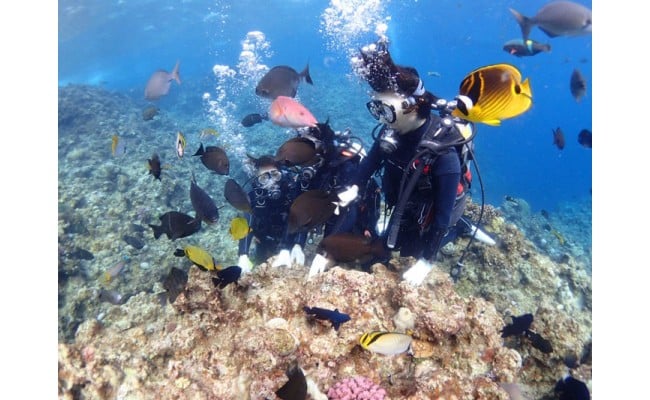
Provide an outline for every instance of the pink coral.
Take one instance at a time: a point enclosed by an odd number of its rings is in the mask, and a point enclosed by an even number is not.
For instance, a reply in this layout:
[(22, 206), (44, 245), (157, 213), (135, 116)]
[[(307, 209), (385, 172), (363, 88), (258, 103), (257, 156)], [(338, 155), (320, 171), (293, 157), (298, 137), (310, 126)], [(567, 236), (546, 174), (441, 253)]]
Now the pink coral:
[(367, 377), (356, 376), (358, 377), (347, 378), (340, 381), (328, 390), (328, 399), (333, 400), (384, 400), (387, 392)]

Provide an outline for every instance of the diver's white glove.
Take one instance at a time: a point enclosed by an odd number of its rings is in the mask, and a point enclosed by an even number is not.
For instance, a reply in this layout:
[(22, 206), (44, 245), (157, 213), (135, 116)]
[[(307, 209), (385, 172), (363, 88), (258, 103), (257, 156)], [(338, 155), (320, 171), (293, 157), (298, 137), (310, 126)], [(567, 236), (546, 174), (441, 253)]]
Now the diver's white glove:
[(291, 262), (294, 263), (301, 265), (304, 265), (305, 261), (305, 256), (303, 251), (300, 245), (295, 243), (291, 251), (290, 258)]
[(431, 270), (433, 266), (431, 263), (421, 258), (411, 267), (403, 274), (403, 279), (412, 285), (419, 286), (423, 281), (427, 275)]
[(339, 207), (345, 207), (357, 198), (358, 196), (359, 187), (356, 185), (352, 185), (341, 192), (336, 194), (339, 199), (339, 202), (334, 202), (337, 206), (334, 213), (338, 216), (340, 212)]
[(328, 262), (327, 258), (317, 253), (312, 262), (308, 276), (308, 279), (313, 277), (317, 275), (318, 274), (323, 272)]
[(243, 254), (239, 256), (238, 265), (241, 269), (241, 273), (250, 273), (252, 270), (253, 265), (249, 258), (246, 254)]
[(288, 249), (282, 249), (275, 258), (271, 265), (272, 267), (285, 266), (291, 266), (291, 257), (290, 253)]

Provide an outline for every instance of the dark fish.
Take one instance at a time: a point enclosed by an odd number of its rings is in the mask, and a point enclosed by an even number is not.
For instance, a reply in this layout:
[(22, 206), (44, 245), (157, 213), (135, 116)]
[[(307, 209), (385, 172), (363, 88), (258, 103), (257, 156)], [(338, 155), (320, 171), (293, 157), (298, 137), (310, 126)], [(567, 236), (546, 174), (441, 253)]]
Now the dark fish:
[(505, 198), (505, 200), (516, 205), (519, 205), (519, 202), (513, 197), (509, 195), (506, 195)]
[(588, 148), (592, 148), (592, 133), (590, 130), (584, 129), (582, 130), (581, 130), (578, 136), (578, 143), (584, 147)]
[(247, 153), (247, 156), (252, 163), (256, 170), (272, 168), (279, 169), (280, 165), (276, 162), (273, 156), (268, 155), (264, 155), (256, 158)]
[(294, 200), (290, 208), (288, 219), (288, 233), (303, 232), (320, 225), (333, 215), (336, 208), (335, 202), (339, 201), (338, 197), (335, 193), (331, 194), (326, 191), (315, 189), (303, 193)]
[(586, 94), (587, 86), (586, 81), (584, 77), (578, 69), (574, 69), (571, 76), (570, 81), (570, 90), (572, 95), (578, 103), (582, 97)]
[(266, 114), (252, 113), (247, 115), (242, 119), (241, 124), (245, 127), (250, 127), (265, 120), (268, 120), (268, 114)]
[(554, 390), (559, 400), (590, 400), (590, 394), (587, 386), (585, 383), (570, 376), (567, 376), (556, 383)]
[(164, 70), (159, 70), (153, 73), (147, 83), (144, 92), (145, 99), (150, 100), (157, 100), (163, 96), (168, 94), (171, 85), (171, 81), (174, 80), (179, 84), (181, 84), (179, 73), (179, 69), (180, 61), (178, 61), (171, 73)]
[(161, 172), (162, 171), (161, 162), (159, 158), (158, 154), (154, 153), (151, 159), (148, 159), (149, 174), (153, 175), (155, 179), (156, 179), (160, 180)]
[(553, 143), (558, 149), (562, 150), (565, 146), (565, 138), (563, 133), (560, 127), (557, 128), (553, 130), (552, 129), (553, 135)]
[(525, 332), (526, 337), (531, 340), (531, 345), (542, 352), (546, 354), (550, 353), (553, 351), (551, 343), (546, 339), (537, 333), (528, 329)]
[(298, 73), (291, 67), (283, 65), (275, 66), (264, 75), (256, 87), (255, 92), (258, 96), (270, 99), (274, 99), (280, 96), (295, 97), (299, 83), (302, 77), (308, 83), (314, 85), (309, 73), (309, 66), (308, 64), (302, 72)]
[(229, 159), (225, 151), (221, 148), (217, 146), (208, 146), (204, 149), (202, 142), (200, 147), (193, 156), (199, 156), (203, 164), (210, 170), (222, 175), (229, 175)]
[(226, 182), (224, 189), (224, 197), (232, 206), (238, 210), (250, 213), (252, 210), (250, 199), (247, 194), (244, 190), (234, 179), (230, 178)]
[(315, 160), (315, 158), (317, 153), (314, 142), (306, 138), (300, 137), (295, 137), (284, 142), (278, 149), (275, 156), (275, 160), (280, 163), (290, 166), (304, 166)]
[(533, 26), (537, 25), (542, 31), (552, 38), (559, 36), (574, 36), (587, 34), (591, 34), (592, 28), (592, 11), (584, 6), (580, 4), (568, 1), (552, 1), (541, 7), (533, 17), (526, 17), (510, 7), (510, 10), (520, 26), (523, 39), (527, 40)]
[(316, 319), (325, 320), (329, 320), (332, 324), (335, 330), (338, 330), (341, 324), (351, 320), (350, 316), (346, 314), (339, 312), (338, 309), (332, 310), (316, 307), (312, 307), (304, 306), (303, 309), (307, 314), (313, 315)]
[(196, 183), (193, 175), (192, 177), (190, 192), (190, 197), (192, 205), (196, 213), (196, 218), (208, 224), (216, 223), (219, 218), (219, 211), (213, 199), (200, 187)]
[(229, 266), (229, 267), (217, 271), (217, 278), (212, 278), (212, 281), (215, 286), (221, 289), (225, 288), (228, 284), (237, 282), (241, 274), (242, 270), (239, 266)]
[(74, 250), (69, 253), (66, 254), (68, 258), (77, 259), (87, 260), (91, 260), (94, 259), (94, 255), (91, 252), (81, 248), (77, 247)]
[(169, 274), (163, 281), (163, 287), (166, 289), (168, 298), (171, 304), (176, 300), (177, 296), (184, 291), (186, 285), (188, 280), (188, 277), (187, 273), (180, 269), (172, 267)]
[(127, 235), (123, 235), (123, 239), (126, 243), (139, 250), (143, 248), (145, 244), (143, 241), (133, 236)]
[(144, 121), (148, 121), (152, 120), (155, 116), (159, 114), (160, 109), (154, 106), (150, 106), (143, 110), (142, 116)]
[(515, 336), (520, 335), (526, 332), (530, 327), (533, 321), (533, 314), (525, 314), (518, 317), (516, 316), (511, 316), (512, 320), (513, 320), (512, 324), (506, 325), (501, 331), (501, 337)]
[(120, 305), (125, 303), (128, 298), (122, 296), (119, 292), (112, 290), (108, 290), (101, 288), (98, 296), (99, 300), (103, 302), (107, 302), (114, 305)]
[(148, 224), (153, 229), (154, 238), (157, 239), (164, 233), (169, 239), (174, 240), (180, 238), (189, 236), (199, 231), (201, 227), (201, 219), (192, 217), (189, 215), (175, 211), (171, 211), (165, 213), (159, 217), (161, 224), (160, 226)]
[(500, 126), (501, 120), (515, 117), (527, 111), (532, 106), (532, 93), (529, 79), (522, 80), (521, 72), (513, 65), (502, 63), (481, 67), (469, 73), (461, 82), (457, 99), (457, 108), (453, 110), (452, 115), (474, 122), (479, 122), (494, 126)]
[(540, 212), (543, 217), (547, 219), (549, 219), (550, 216), (549, 215), (548, 211), (544, 209), (543, 208)]
[(541, 52), (550, 52), (552, 47), (548, 44), (541, 43), (530, 39), (525, 40), (519, 39), (513, 39), (506, 42), (503, 46), (503, 50), (507, 52), (512, 55), (519, 57), (528, 56), (533, 56)]
[(306, 399), (307, 393), (307, 386), (306, 379), (300, 367), (296, 364), (295, 364), (287, 369), (286, 374), (289, 379), (282, 387), (274, 393), (282, 400), (302, 400)]
[(324, 252), (327, 258), (331, 259), (338, 262), (351, 262), (358, 261), (362, 263), (366, 263), (377, 258), (385, 258), (388, 253), (383, 245), (383, 241), (377, 238), (373, 240), (361, 234), (345, 233), (336, 233), (325, 237), (321, 241), (318, 246), (318, 253)]

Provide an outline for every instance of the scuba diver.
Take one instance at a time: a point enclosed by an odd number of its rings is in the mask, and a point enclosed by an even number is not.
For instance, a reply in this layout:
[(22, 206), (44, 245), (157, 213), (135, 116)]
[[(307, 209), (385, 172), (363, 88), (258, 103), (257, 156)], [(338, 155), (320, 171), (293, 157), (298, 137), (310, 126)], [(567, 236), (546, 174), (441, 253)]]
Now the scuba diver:
[[(287, 248), (298, 240), (297, 234), (288, 234), (287, 229), (287, 223), (290, 206), (299, 193), (299, 188), (296, 184), (294, 173), (282, 167), (269, 155), (256, 159), (250, 156), (249, 157), (255, 168), (256, 174), (252, 179), (252, 190), (247, 193), (251, 204), (252, 212), (244, 215), (251, 229), (247, 236), (239, 240), (239, 257), (238, 266), (244, 271), (249, 272), (253, 265), (248, 254), (254, 238), (256, 239), (256, 251), (254, 259), (256, 263), (264, 262), (279, 249)], [(271, 266), (279, 266), (275, 262)]]
[[(297, 184), (300, 193), (318, 189), (332, 193), (337, 193), (352, 184), (351, 179), (366, 153), (360, 139), (352, 135), (350, 130), (340, 131), (334, 131), (327, 121), (312, 127), (301, 128), (297, 130), (300, 138), (308, 139), (314, 146), (316, 154), (313, 160), (306, 165), (296, 168), (297, 178)], [(354, 207), (344, 207), (339, 214), (334, 214), (321, 226), (316, 228), (315, 232), (322, 232), (324, 237), (334, 233), (355, 233), (374, 232), (376, 222), (379, 217), (380, 194), (378, 189), (378, 185), (374, 179), (369, 179), (365, 197), (356, 203)], [(304, 254), (302, 250), (311, 232), (299, 232), (292, 249), (284, 248), (276, 255), (275, 262), (280, 265), (289, 265), (293, 262), (304, 265)]]
[[(479, 232), (470, 222), (461, 218), (465, 208), (467, 191), (472, 180), (468, 164), (474, 132), (473, 123), (451, 116), (455, 103), (438, 98), (426, 90), (416, 68), (400, 66), (393, 63), (384, 40), (361, 49), (361, 58), (357, 59), (360, 75), (366, 79), (375, 92), (372, 98), (366, 105), (369, 113), (380, 122), (375, 129), (381, 128), (372, 147), (351, 179), (352, 185), (338, 193), (340, 207), (345, 207), (359, 198), (359, 191), (373, 175), (383, 170), (381, 185), (386, 208), (391, 210), (389, 223), (381, 235), (387, 250), (398, 251), (402, 257), (412, 256), (418, 261), (403, 274), (404, 280), (418, 286), (432, 268), (441, 247), (461, 231)], [(327, 260), (318, 254), (312, 264), (310, 274), (323, 271)]]

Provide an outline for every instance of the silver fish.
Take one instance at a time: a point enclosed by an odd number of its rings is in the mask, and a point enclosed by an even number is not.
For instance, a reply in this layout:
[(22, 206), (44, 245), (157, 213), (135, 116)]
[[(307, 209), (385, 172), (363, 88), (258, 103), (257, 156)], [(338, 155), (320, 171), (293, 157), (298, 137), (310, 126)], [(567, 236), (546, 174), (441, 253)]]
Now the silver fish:
[(592, 11), (588, 8), (580, 4), (568, 1), (553, 1), (541, 7), (533, 17), (527, 17), (512, 8), (509, 9), (517, 21), (520, 26), (524, 40), (528, 39), (532, 27), (536, 25), (545, 33), (552, 38), (559, 36), (573, 36), (591, 34), (592, 28)]
[(295, 97), (301, 78), (304, 78), (306, 82), (313, 85), (313, 82), (309, 73), (309, 65), (307, 65), (303, 71), (299, 73), (289, 66), (282, 65), (274, 67), (264, 75), (256, 87), (255, 91), (258, 96), (270, 99), (274, 99), (280, 96)]
[(181, 84), (179, 73), (179, 69), (180, 61), (178, 61), (171, 73), (164, 70), (159, 70), (153, 73), (149, 79), (145, 88), (144, 95), (146, 100), (157, 100), (163, 96), (168, 94), (171, 85), (171, 81), (174, 80), (179, 84)]

